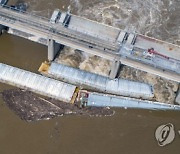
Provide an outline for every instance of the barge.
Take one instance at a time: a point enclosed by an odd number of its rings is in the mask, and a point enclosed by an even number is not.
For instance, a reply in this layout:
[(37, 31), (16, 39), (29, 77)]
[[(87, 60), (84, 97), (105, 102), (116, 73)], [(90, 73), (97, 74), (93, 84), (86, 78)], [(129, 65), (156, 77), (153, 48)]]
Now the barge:
[[(115, 95), (89, 91), (85, 90), (82, 90), (82, 87), (78, 87), (74, 85), (60, 81), (49, 78), (44, 76), (27, 71), (17, 68), (4, 64), (0, 63), (0, 82), (8, 84), (24, 89), (29, 90), (41, 95), (50, 97), (64, 102), (73, 104), (77, 104), (81, 107), (91, 106), (100, 107), (112, 107), (135, 108), (147, 109), (156, 110), (180, 110), (180, 105), (173, 105), (159, 102), (151, 101), (144, 100), (140, 98), (133, 98), (133, 95), (130, 97), (119, 96)], [(143, 84), (142, 87), (145, 86), (145, 90), (149, 85)], [(143, 92), (149, 94), (148, 90)], [(142, 83), (138, 83), (136, 84), (140, 84)]]

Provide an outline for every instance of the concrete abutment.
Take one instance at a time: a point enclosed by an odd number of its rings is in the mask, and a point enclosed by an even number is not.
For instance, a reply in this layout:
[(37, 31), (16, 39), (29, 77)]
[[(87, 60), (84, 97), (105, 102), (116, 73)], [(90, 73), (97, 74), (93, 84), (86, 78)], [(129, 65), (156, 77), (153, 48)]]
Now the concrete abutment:
[(0, 35), (4, 33), (6, 30), (7, 32), (8, 27), (5, 26), (0, 24)]
[(175, 102), (180, 105), (180, 83), (179, 85), (179, 89), (176, 96)]
[(55, 40), (50, 39), (49, 38), (47, 43), (48, 45), (48, 59), (49, 61), (53, 61), (55, 57), (58, 53), (62, 47), (63, 45), (60, 44), (55, 42)]
[(112, 62), (111, 71), (109, 77), (111, 79), (115, 79), (117, 76), (118, 75), (121, 63), (120, 61), (114, 61)]

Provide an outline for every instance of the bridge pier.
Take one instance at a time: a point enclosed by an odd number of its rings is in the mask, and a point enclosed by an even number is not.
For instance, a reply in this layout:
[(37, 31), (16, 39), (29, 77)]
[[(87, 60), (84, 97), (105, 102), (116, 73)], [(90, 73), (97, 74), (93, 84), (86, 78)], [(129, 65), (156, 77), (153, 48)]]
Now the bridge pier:
[(49, 61), (53, 61), (55, 57), (59, 51), (61, 47), (61, 44), (56, 43), (55, 40), (49, 39), (48, 40), (48, 59)]
[(113, 61), (111, 68), (111, 72), (110, 73), (109, 78), (114, 79), (117, 77), (121, 63), (120, 61)]
[(179, 84), (179, 89), (177, 93), (177, 95), (175, 101), (176, 103), (180, 105), (180, 86)]
[(6, 29), (7, 31), (7, 27), (3, 25), (0, 24), (0, 36)]

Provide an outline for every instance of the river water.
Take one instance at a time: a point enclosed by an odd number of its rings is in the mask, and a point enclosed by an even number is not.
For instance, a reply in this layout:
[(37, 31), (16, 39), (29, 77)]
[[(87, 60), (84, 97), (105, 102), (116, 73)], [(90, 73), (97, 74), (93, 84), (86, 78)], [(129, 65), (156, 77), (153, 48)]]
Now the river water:
[[(48, 121), (33, 122), (28, 123), (19, 119), (4, 103), (0, 96), (0, 154), (82, 154), (102, 154), (137, 153), (137, 154), (144, 153), (156, 153), (161, 154), (168, 153), (179, 154), (180, 135), (177, 133), (180, 128), (180, 114), (179, 112), (121, 109), (116, 109), (116, 115), (109, 117), (68, 116), (56, 118)], [(121, 28), (139, 32), (151, 36), (176, 44), (180, 43), (180, 20), (179, 16), (180, 12), (180, 1), (178, 0), (128, 0), (92, 0), (90, 1), (84, 0), (25, 0), (29, 11), (40, 15), (49, 16), (54, 8), (59, 8), (66, 10), (69, 4), (71, 6), (73, 13), (95, 20)], [(3, 34), (0, 38), (0, 62), (8, 64), (35, 72), (36, 72), (42, 61), (46, 60), (47, 56), (47, 47), (7, 34)], [(175, 131), (176, 135), (174, 141), (169, 145), (162, 147), (159, 146), (155, 138), (155, 130), (159, 125), (171, 123), (175, 126)], [(0, 91), (12, 88), (12, 87), (0, 83)], [(15, 4), (23, 1), (11, 0), (10, 3)]]

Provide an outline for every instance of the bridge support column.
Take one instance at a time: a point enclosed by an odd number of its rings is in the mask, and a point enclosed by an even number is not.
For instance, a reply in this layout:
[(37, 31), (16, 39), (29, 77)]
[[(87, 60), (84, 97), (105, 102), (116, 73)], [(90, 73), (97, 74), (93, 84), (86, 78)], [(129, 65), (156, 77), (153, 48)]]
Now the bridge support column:
[(179, 86), (179, 90), (178, 90), (175, 102), (180, 105), (180, 84)]
[(7, 31), (7, 27), (3, 25), (0, 25), (0, 36), (6, 29)]
[(61, 44), (56, 43), (55, 40), (49, 39), (48, 40), (48, 60), (50, 61), (54, 60), (54, 59), (61, 47)]
[(109, 78), (114, 79), (117, 77), (119, 70), (121, 64), (120, 61), (114, 61), (112, 64), (111, 68), (111, 72), (110, 73)]

